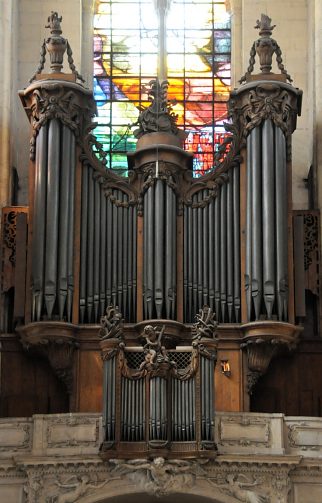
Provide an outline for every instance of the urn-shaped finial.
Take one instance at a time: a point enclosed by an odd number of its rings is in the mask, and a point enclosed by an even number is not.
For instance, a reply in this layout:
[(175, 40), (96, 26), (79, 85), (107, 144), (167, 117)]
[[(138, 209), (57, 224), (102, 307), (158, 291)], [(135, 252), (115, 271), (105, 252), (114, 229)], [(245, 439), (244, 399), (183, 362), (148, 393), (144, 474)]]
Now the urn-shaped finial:
[(258, 20), (254, 28), (259, 29), (259, 33), (260, 37), (257, 41), (256, 46), (256, 51), (258, 55), (260, 62), (260, 68), (263, 74), (270, 73), (272, 66), (272, 57), (276, 49), (276, 42), (271, 38), (272, 32), (276, 25), (271, 26), (271, 18), (264, 14), (261, 14), (261, 20)]
[(59, 17), (57, 12), (52, 11), (50, 16), (48, 18), (48, 24), (45, 28), (50, 28), (50, 36), (46, 41), (46, 49), (49, 54), (50, 58), (50, 65), (51, 73), (60, 73), (63, 66), (63, 59), (67, 46), (67, 41), (61, 35), (62, 32), (60, 24), (62, 20), (62, 17)]

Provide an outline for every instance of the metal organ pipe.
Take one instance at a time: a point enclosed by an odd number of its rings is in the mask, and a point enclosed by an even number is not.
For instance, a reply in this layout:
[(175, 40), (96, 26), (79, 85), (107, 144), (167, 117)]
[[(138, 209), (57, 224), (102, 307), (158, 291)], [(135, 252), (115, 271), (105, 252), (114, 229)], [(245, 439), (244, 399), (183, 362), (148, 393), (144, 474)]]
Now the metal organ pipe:
[(275, 182), (276, 204), (276, 277), (278, 320), (287, 320), (288, 304), (288, 253), (288, 237), (287, 215), (288, 211), (287, 202), (287, 175), (286, 152), (286, 141), (283, 133), (280, 128), (275, 127)]
[(263, 186), (263, 208), (262, 212), (263, 224), (263, 277), (264, 299), (268, 319), (272, 319), (272, 312), (275, 299), (275, 208), (274, 156), (274, 126), (271, 120), (267, 120), (263, 122), (262, 131), (262, 164), (263, 176), (262, 180)]
[(48, 136), (47, 192), (46, 219), (45, 274), (45, 303), (46, 309), (49, 319), (51, 319), (57, 295), (57, 270), (58, 246), (57, 248), (59, 227), (58, 221), (59, 215), (59, 179), (60, 175), (59, 171), (60, 163), (60, 122), (56, 119), (49, 121)]
[(32, 319), (38, 322), (41, 318), (43, 301), (45, 248), (45, 214), (44, 209), (46, 205), (47, 165), (47, 152), (48, 146), (47, 142), (48, 126), (46, 123), (40, 130), (37, 138), (36, 149), (35, 174), (35, 195), (34, 208), (33, 231), (32, 266)]
[(247, 214), (246, 247), (246, 285), (250, 277), (251, 291), (251, 297), (248, 289), (246, 293), (248, 321), (263, 318), (270, 319), (276, 315), (280, 321), (288, 321), (287, 304), (288, 300), (287, 237), (287, 219), (288, 215), (287, 196), (286, 140), (281, 129), (274, 125), (272, 121), (269, 119), (264, 121), (262, 125), (253, 129), (247, 139)]
[(251, 290), (255, 313), (255, 319), (259, 319), (262, 297), (262, 293), (263, 289), (262, 284), (262, 211), (261, 213), (262, 204), (261, 197), (262, 193), (261, 186), (262, 182), (261, 163), (261, 133), (260, 128), (255, 128), (251, 133), (252, 162), (251, 167), (252, 189), (250, 195), (252, 199), (252, 215), (251, 219), (252, 223), (252, 236), (251, 245), (252, 269)]
[(105, 313), (106, 307), (112, 303), (118, 306), (126, 320), (130, 322), (134, 321), (136, 310), (136, 222), (137, 214), (136, 209), (128, 205), (128, 196), (120, 190), (116, 190), (106, 196), (101, 177), (96, 176), (91, 167), (83, 167), (82, 184), (81, 239), (81, 264), (80, 287), (80, 323), (98, 323), (101, 316)]
[(217, 319), (223, 322), (238, 322), (240, 317), (240, 242), (239, 175), (238, 171), (239, 167), (230, 168), (228, 181), (220, 187), (215, 198), (209, 201), (209, 190), (203, 190), (192, 196), (192, 204), (184, 209), (184, 247), (184, 286), (185, 310), (185, 322), (194, 322), (194, 315), (206, 304), (215, 308)]

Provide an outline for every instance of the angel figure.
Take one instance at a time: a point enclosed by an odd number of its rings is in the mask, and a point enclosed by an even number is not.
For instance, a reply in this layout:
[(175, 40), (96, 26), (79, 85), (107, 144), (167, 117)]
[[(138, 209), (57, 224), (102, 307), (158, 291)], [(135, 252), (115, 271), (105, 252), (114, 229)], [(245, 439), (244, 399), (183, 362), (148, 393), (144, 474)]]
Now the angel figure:
[(79, 497), (83, 496), (90, 489), (99, 489), (103, 487), (109, 480), (104, 481), (102, 484), (98, 484), (94, 485), (89, 483), (89, 477), (86, 475), (84, 475), (79, 478), (79, 476), (74, 483), (62, 484), (58, 481), (56, 483), (60, 488), (69, 489), (74, 489), (58, 496), (56, 500), (57, 503), (73, 503), (77, 501)]
[[(261, 483), (257, 481), (250, 482), (246, 477), (241, 474), (237, 476), (233, 474), (229, 474), (226, 478), (228, 485), (221, 485), (215, 484), (222, 490), (230, 495), (234, 496), (237, 500), (246, 503), (269, 503), (268, 497), (259, 494), (249, 489), (251, 487), (255, 487)], [(241, 477), (245, 479), (245, 482), (240, 481)]]
[(124, 460), (111, 460), (116, 466), (115, 471), (120, 475), (126, 475), (141, 486), (146, 491), (155, 494), (164, 494), (168, 492), (173, 491), (180, 486), (188, 485), (192, 483), (193, 479), (192, 466), (191, 462), (183, 460), (166, 460), (161, 457), (155, 457), (153, 461), (136, 459), (124, 462)]

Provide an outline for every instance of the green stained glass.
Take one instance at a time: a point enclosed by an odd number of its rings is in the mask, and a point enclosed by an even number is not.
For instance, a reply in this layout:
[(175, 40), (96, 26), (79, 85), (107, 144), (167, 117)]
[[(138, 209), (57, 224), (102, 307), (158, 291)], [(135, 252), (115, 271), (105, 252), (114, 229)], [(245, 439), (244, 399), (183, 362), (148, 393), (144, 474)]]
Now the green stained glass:
[[(227, 102), (230, 86), (230, 18), (227, 12), (226, 0), (171, 0), (166, 22), (167, 71), (169, 84), (168, 94), (170, 100), (175, 100), (174, 111), (178, 116), (178, 125), (188, 133), (185, 148), (195, 154), (194, 169), (196, 177), (212, 168), (214, 155), (225, 134), (223, 123), (227, 117)], [(136, 140), (133, 133), (140, 110), (150, 105), (147, 99), (147, 88), (149, 81), (157, 77), (158, 45), (158, 21), (154, 0), (97, 0), (95, 4), (94, 27), (94, 94), (97, 103), (98, 115), (95, 133), (107, 153), (107, 168), (114, 169), (123, 174), (127, 173), (126, 153), (135, 150)]]

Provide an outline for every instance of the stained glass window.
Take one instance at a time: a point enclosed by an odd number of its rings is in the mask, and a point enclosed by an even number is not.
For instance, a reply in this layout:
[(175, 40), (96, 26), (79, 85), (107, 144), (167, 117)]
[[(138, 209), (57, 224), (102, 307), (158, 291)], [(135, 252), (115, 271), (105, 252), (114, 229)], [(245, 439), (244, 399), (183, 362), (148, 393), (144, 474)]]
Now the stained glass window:
[[(169, 100), (176, 100), (173, 109), (178, 116), (178, 126), (186, 131), (185, 149), (194, 153), (194, 171), (197, 176), (212, 168), (214, 154), (225, 134), (223, 124), (227, 116), (227, 102), (230, 86), (230, 19), (226, 9), (225, 0), (171, 0), (166, 22), (167, 72)], [(127, 164), (126, 153), (135, 150), (136, 139), (133, 134), (135, 123), (141, 109), (150, 105), (147, 96), (148, 83), (157, 76), (158, 46), (158, 18), (153, 0), (96, 0), (94, 21), (94, 94), (98, 111), (97, 125), (95, 133), (107, 153), (107, 167), (126, 174)]]

